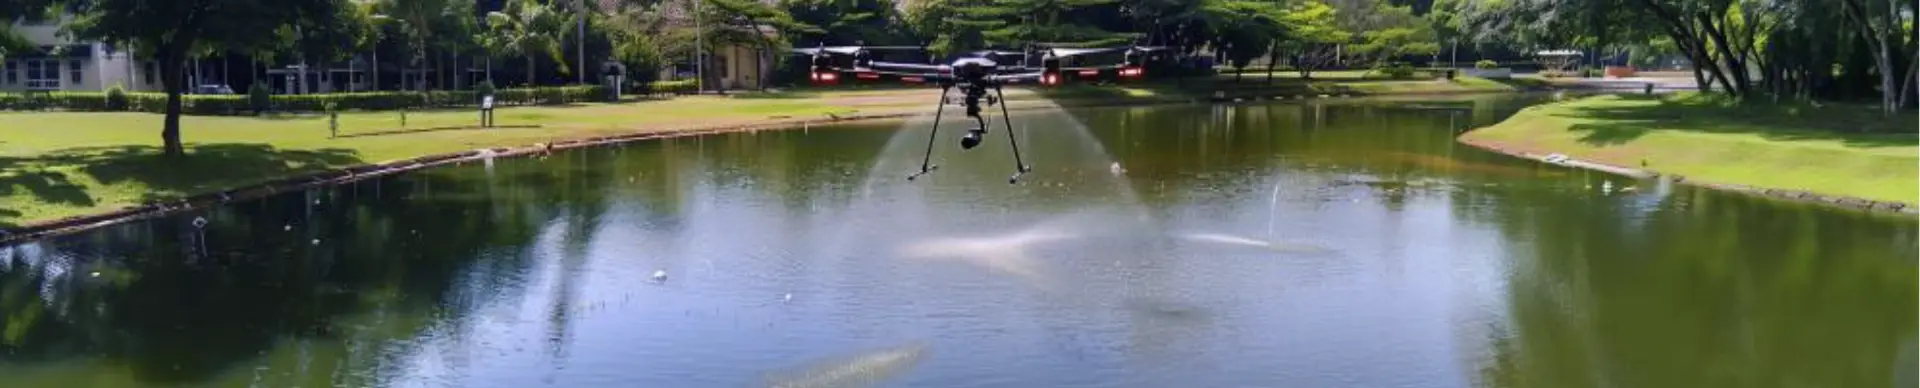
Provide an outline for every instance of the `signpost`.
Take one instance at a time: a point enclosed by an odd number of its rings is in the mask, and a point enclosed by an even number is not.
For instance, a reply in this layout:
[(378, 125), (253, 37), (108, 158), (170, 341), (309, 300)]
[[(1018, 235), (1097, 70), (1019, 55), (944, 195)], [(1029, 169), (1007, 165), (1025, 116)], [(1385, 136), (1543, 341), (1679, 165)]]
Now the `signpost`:
[(491, 95), (487, 95), (482, 98), (480, 109), (481, 126), (484, 128), (489, 128), (493, 126), (494, 97)]

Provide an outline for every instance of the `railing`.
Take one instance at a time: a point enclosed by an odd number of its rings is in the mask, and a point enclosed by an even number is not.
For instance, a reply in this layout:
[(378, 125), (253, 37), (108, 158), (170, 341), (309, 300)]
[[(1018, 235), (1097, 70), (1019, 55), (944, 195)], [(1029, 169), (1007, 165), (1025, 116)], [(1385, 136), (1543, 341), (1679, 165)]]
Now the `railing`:
[(59, 90), (61, 87), (61, 83), (59, 79), (55, 78), (53, 79), (29, 79), (25, 80), (24, 85), (29, 90)]

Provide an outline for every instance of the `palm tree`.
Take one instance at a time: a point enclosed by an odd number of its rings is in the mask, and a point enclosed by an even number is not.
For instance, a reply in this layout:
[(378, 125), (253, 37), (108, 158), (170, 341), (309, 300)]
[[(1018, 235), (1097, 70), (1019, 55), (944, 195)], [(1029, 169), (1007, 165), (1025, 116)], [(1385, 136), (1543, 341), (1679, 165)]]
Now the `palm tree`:
[(488, 27), (492, 33), (490, 40), (494, 48), (500, 49), (505, 53), (523, 55), (527, 60), (527, 82), (530, 87), (535, 84), (535, 61), (538, 54), (545, 53), (563, 69), (566, 67), (559, 45), (559, 37), (562, 33), (565, 17), (547, 6), (532, 0), (511, 0), (504, 11), (491, 12), (487, 15)]

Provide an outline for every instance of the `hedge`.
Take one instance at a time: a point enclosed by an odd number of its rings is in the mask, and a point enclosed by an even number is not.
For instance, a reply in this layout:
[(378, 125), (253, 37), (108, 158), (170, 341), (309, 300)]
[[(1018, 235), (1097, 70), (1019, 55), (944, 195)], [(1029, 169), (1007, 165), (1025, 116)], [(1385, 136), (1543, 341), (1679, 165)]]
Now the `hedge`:
[(686, 79), (687, 80), (663, 81), (656, 81), (646, 85), (642, 85), (642, 91), (651, 94), (686, 94), (695, 92), (698, 86), (696, 80)]
[[(288, 112), (321, 112), (329, 102), (344, 110), (382, 110), (471, 107), (479, 105), (480, 95), (473, 91), (382, 92), (276, 95), (270, 97), (271, 110)], [(159, 113), (165, 112), (167, 96), (163, 93), (125, 93), (125, 109), (113, 109), (106, 92), (57, 92), (0, 93), (0, 110), (37, 110), (52, 109), (74, 111), (113, 111), (120, 110)], [(546, 105), (607, 101), (611, 95), (605, 86), (564, 86), (554, 87), (500, 89), (495, 92), (495, 106)], [(247, 95), (182, 95), (182, 113), (198, 115), (232, 115), (253, 113), (252, 105)]]

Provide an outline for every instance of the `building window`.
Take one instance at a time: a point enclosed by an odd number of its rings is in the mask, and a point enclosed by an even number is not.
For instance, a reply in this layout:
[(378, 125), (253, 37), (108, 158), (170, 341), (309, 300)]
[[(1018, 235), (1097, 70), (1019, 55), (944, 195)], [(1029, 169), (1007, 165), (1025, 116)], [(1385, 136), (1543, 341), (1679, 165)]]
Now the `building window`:
[(77, 85), (83, 83), (84, 71), (83, 73), (84, 63), (80, 60), (69, 60), (70, 72), (70, 82), (71, 82)]
[(29, 90), (51, 90), (60, 88), (59, 69), (59, 62), (55, 60), (36, 60), (31, 59), (22, 61), (26, 64), (25, 86)]
[(7, 85), (18, 84), (18, 75), (16, 74), (16, 70), (19, 66), (17, 61), (6, 61), (4, 67), (0, 67), (0, 72), (4, 72), (4, 80)]
[(155, 71), (155, 62), (148, 61), (143, 63), (142, 70), (142, 75), (141, 77), (144, 83), (152, 84), (156, 81), (154, 77)]

